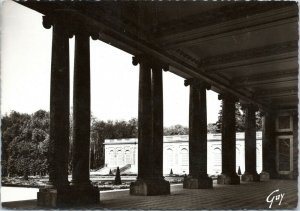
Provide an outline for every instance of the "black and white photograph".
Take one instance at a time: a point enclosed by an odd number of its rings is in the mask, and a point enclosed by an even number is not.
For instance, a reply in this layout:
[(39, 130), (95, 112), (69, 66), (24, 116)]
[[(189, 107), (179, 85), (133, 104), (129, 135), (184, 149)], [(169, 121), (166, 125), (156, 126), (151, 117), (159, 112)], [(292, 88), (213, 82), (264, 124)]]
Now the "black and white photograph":
[(101, 0), (97, 1), (87, 0), (60, 1), (56, 0), (2, 0), (0, 6), (0, 36), (1, 174), (1, 209), (34, 210), (72, 209), (78, 210), (298, 210), (298, 127), (298, 70), (299, 10), (297, 1), (183, 1)]

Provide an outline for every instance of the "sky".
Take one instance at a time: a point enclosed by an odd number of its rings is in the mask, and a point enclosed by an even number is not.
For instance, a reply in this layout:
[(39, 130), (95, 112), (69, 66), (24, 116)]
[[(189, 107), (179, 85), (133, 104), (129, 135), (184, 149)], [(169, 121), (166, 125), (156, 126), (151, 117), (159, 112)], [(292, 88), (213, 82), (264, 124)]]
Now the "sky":
[[(9, 0), (2, 2), (1, 9), (1, 91), (1, 115), (7, 114), (13, 110), (24, 113), (32, 113), (40, 109), (49, 111), (50, 101), (50, 81), (51, 59), (52, 29), (45, 29), (42, 25), (42, 14), (36, 12)], [(137, 116), (138, 112), (138, 87), (139, 67), (131, 65), (132, 55), (98, 40), (96, 41), (90, 39), (91, 85), (91, 107), (92, 115), (99, 120), (128, 120)], [(177, 124), (188, 126), (189, 94), (189, 88), (184, 86), (184, 79), (170, 72), (163, 72), (164, 117), (164, 126), (168, 127)], [(207, 117), (208, 123), (213, 123), (217, 121), (218, 114), (220, 107), (220, 102), (217, 98), (217, 93), (208, 90), (207, 95)], [(72, 105), (72, 95), (74, 52), (74, 37), (70, 41), (70, 87), (71, 98), (70, 108)]]

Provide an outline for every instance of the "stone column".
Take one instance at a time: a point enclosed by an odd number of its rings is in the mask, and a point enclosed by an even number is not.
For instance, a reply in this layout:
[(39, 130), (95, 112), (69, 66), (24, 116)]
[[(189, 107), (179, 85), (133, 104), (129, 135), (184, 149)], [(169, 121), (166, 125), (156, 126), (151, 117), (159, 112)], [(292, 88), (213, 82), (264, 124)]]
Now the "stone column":
[(185, 81), (185, 85), (190, 85), (190, 92), (189, 125), (189, 176), (184, 179), (183, 187), (189, 189), (212, 188), (212, 179), (208, 177), (207, 172), (207, 120), (206, 97), (206, 89), (210, 87), (204, 82), (200, 82), (195, 79), (190, 79)]
[(69, 187), (68, 176), (68, 161), (69, 139), (69, 40), (67, 30), (63, 21), (60, 19), (58, 14), (55, 20), (45, 16), (43, 18), (43, 23), (44, 27), (49, 29), (53, 25), (52, 48), (51, 68), (50, 101), (50, 127), (49, 160), (49, 183), (45, 188), (41, 188), (37, 194), (37, 204), (40, 206), (48, 206), (52, 207), (63, 206), (69, 201), (68, 194)]
[[(163, 102), (162, 79), (162, 68), (153, 60), (143, 57), (134, 57), (133, 62), (134, 65), (140, 64), (139, 89), (138, 118), (138, 174), (137, 181), (130, 184), (130, 195), (162, 195), (170, 193), (170, 183), (164, 180), (162, 175), (163, 143)], [(152, 76), (151, 73), (151, 66), (152, 68)]]
[(236, 172), (236, 141), (235, 118), (235, 103), (238, 101), (235, 97), (229, 94), (223, 94), (218, 96), (220, 100), (221, 98), (223, 102), (222, 115), (222, 174), (218, 176), (217, 180), (218, 184), (240, 184), (240, 179)]
[(260, 179), (258, 173), (257, 175), (256, 166), (256, 118), (255, 113), (258, 109), (255, 105), (249, 104), (244, 104), (243, 106), (245, 113), (245, 171), (243, 175), (242, 176), (242, 181), (259, 181)]
[(81, 204), (95, 203), (99, 202), (99, 193), (98, 188), (92, 186), (89, 177), (89, 171), (90, 125), (90, 118), (91, 114), (90, 109), (90, 57), (89, 34), (82, 32), (77, 32), (75, 35), (74, 81), (73, 96), (73, 143), (72, 166), (72, 180), (71, 184), (74, 203)]
[(276, 155), (275, 139), (274, 135), (275, 123), (275, 118), (274, 118), (272, 113), (270, 112), (261, 112), (262, 116), (262, 128), (263, 126), (262, 133), (262, 159), (263, 169), (261, 173), (260, 174), (260, 180), (262, 181), (266, 181), (270, 179), (271, 178), (275, 178), (276, 176), (276, 159), (275, 161)]
[(152, 69), (152, 106), (153, 134), (153, 158), (154, 162), (153, 170), (153, 174), (155, 177), (163, 179), (163, 124), (163, 83), (162, 70), (160, 66), (158, 65), (154, 65)]

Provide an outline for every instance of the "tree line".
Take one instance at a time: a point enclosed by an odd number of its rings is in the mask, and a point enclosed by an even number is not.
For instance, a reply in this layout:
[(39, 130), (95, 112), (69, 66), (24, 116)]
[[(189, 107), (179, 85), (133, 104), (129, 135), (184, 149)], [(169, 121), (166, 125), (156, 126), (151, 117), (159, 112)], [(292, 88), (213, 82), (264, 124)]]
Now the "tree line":
[[(25, 178), (29, 175), (46, 175), (48, 172), (48, 154), (49, 138), (50, 116), (48, 111), (40, 110), (30, 115), (13, 111), (9, 114), (4, 115), (1, 119), (1, 138), (2, 142), (1, 153), (2, 176), (24, 176)], [(92, 116), (91, 118), (90, 151), (90, 165), (91, 169), (98, 169), (104, 166), (104, 146), (103, 144), (105, 139), (137, 138), (138, 134), (138, 122), (136, 118), (133, 118), (128, 121), (121, 120), (113, 121), (110, 120), (106, 121), (98, 120)], [(164, 135), (188, 135), (188, 128), (181, 125), (176, 125), (164, 128)], [(237, 102), (236, 107), (236, 128), (238, 132), (244, 131), (245, 116), (241, 109), (241, 107)], [(218, 121), (213, 124), (208, 124), (208, 133), (221, 132), (222, 114), (220, 109)], [(72, 158), (72, 116), (70, 116), (70, 141), (69, 158)], [(261, 119), (257, 113), (257, 130), (261, 129)], [(71, 159), (69, 159), (69, 171), (71, 172), (72, 166)]]
[[(40, 110), (30, 115), (13, 111), (9, 114), (4, 115), (1, 119), (1, 134), (2, 146), (1, 150), (2, 170), (1, 172), (2, 176), (23, 176), (26, 178), (30, 175), (34, 175), (38, 174), (42, 176), (48, 174), (48, 153), (49, 141), (50, 119), (49, 111)], [(91, 132), (90, 136), (91, 144), (90, 150), (91, 152), (91, 160), (90, 164), (92, 169), (101, 168), (104, 164), (104, 152), (103, 143), (105, 139), (132, 138), (137, 137), (137, 119), (133, 118), (128, 121), (110, 121), (112, 120), (104, 121), (91, 117)], [(71, 159), (72, 155), (72, 117), (70, 117), (70, 133), (69, 166), (69, 170), (71, 173), (72, 165)]]
[[(1, 119), (1, 137), (2, 143), (1, 154), (2, 176), (23, 176), (26, 178), (30, 175), (46, 175), (48, 172), (48, 154), (49, 140), (50, 118), (49, 112), (43, 110), (39, 110), (31, 115), (14, 111), (9, 114), (4, 115)], [(98, 169), (104, 166), (104, 146), (103, 144), (105, 139), (137, 138), (138, 134), (138, 128), (137, 119), (133, 118), (128, 121), (121, 120), (113, 121), (110, 120), (104, 121), (91, 117), (90, 152), (90, 165), (91, 169)], [(188, 134), (188, 129), (180, 125), (175, 125), (164, 129), (166, 135), (181, 135)], [(70, 116), (70, 138), (69, 158), (72, 157), (72, 116)], [(69, 160), (69, 171), (71, 172), (72, 166), (71, 158)]]

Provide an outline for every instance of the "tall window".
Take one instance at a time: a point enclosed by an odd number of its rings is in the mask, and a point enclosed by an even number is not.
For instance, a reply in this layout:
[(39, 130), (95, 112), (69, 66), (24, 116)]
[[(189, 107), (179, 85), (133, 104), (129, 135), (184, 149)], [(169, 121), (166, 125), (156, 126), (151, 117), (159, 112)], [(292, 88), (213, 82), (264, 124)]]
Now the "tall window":
[(221, 149), (218, 147), (214, 148), (213, 154), (214, 156), (214, 168), (213, 170), (215, 174), (221, 174), (222, 168), (221, 169), (222, 165)]
[(115, 166), (116, 165), (115, 160), (114, 151), (112, 150), (110, 150), (109, 155), (109, 162), (108, 166)]
[(277, 171), (281, 174), (289, 174), (293, 169), (293, 156), (293, 152), (292, 154), (293, 149), (292, 145), (293, 137), (289, 135), (283, 135), (277, 137)]
[(186, 148), (182, 148), (184, 149), (181, 149), (181, 162), (182, 166), (188, 166), (189, 162), (189, 158), (188, 151)]
[(166, 167), (171, 169), (173, 165), (173, 150), (169, 148), (168, 148), (166, 152)]
[(130, 164), (132, 164), (131, 159), (131, 155), (129, 150), (126, 150), (125, 153), (125, 165)]
[(121, 167), (123, 164), (123, 155), (121, 150), (118, 150), (117, 153), (117, 166)]

